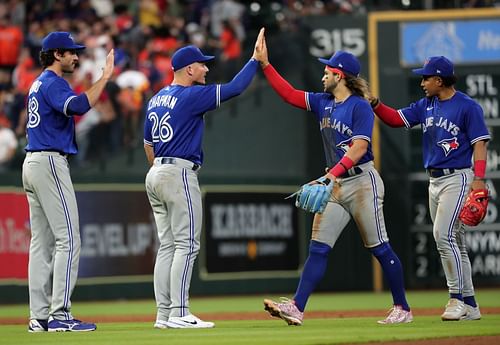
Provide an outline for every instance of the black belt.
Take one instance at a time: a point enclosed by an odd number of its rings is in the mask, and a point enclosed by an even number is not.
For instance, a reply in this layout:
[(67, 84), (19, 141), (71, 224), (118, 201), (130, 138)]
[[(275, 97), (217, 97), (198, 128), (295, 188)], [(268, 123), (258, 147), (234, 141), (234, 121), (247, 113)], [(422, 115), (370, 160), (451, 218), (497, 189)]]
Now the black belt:
[(346, 178), (361, 174), (363, 171), (360, 167), (356, 166), (355, 167), (347, 171), (342, 175), (338, 176), (341, 178)]
[(68, 154), (64, 152), (55, 150), (36, 150), (32, 151), (27, 151), (30, 152), (41, 152), (56, 153), (66, 158), (68, 157)]
[(467, 169), (465, 168), (453, 168), (443, 169), (429, 168), (427, 169), (426, 169), (428, 176), (435, 178), (437, 178), (448, 175), (452, 174), (458, 170), (463, 169)]
[[(177, 158), (171, 157), (162, 157), (160, 161), (161, 164), (177, 164), (176, 159)], [(191, 168), (193, 171), (197, 171), (200, 167), (201, 166), (195, 163), (191, 163), (193, 164)]]

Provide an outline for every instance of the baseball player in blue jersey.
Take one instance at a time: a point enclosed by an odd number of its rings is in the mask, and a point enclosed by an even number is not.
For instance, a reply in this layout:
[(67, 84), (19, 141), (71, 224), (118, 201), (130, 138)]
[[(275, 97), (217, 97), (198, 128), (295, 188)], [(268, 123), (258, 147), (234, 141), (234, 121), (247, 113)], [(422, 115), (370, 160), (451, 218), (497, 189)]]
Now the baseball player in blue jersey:
[(326, 176), (318, 180), (325, 184), (334, 183), (333, 193), (323, 213), (315, 214), (308, 256), (293, 300), (284, 300), (280, 302), (264, 299), (265, 309), (273, 316), (281, 318), (290, 325), (301, 325), (303, 321), (303, 314), (309, 297), (326, 272), (328, 255), (351, 218), (355, 221), (364, 244), (379, 261), (389, 283), (393, 298), (393, 306), (388, 316), (378, 322), (384, 324), (407, 323), (412, 321), (413, 317), (405, 296), (403, 271), (399, 258), (390, 246), (384, 222), (383, 209), (384, 186), (381, 178), (374, 167), (371, 143), (374, 116), (369, 103), (363, 98), (368, 95), (368, 85), (365, 80), (359, 77), (360, 65), (356, 57), (348, 52), (338, 51), (329, 59), (318, 59), (325, 65), (323, 79), (324, 92), (320, 93), (307, 92), (295, 89), (283, 79), (268, 61), (266, 45), (257, 56), (261, 64), (266, 78), (275, 91), (287, 102), (297, 107), (313, 112), (319, 124), (328, 167)]
[[(428, 59), (422, 68), (412, 70), (416, 74), (422, 76), (421, 85), (425, 93), (425, 97), (397, 111), (374, 98), (371, 102), (375, 112), (384, 122), (393, 127), (413, 127), (421, 124), (423, 139), (423, 154), (424, 166), (430, 178), (429, 187), (429, 206), (433, 227), (433, 234), (441, 260), (449, 291), (450, 298), (441, 320), (478, 320), (481, 316), (479, 308), (475, 300), (470, 263), (465, 242), (464, 226), (459, 219), (459, 214), (469, 190), (485, 189), (484, 181), (487, 152), (486, 147), (490, 137), (486, 127), (481, 107), (467, 95), (455, 89), (456, 78), (453, 63), (444, 56), (436, 56)], [(471, 169), (472, 157), (475, 168)]]
[(78, 62), (77, 52), (86, 47), (75, 43), (71, 35), (66, 32), (52, 32), (43, 39), (40, 60), (41, 64), (45, 69), (33, 83), (29, 91), (27, 110), (28, 114), (26, 155), (22, 171), (23, 184), (29, 203), (31, 234), (29, 261), (29, 285), (30, 311), (29, 332), (60, 331), (92, 331), (96, 329), (96, 324), (82, 322), (73, 318), (71, 311), (71, 297), (77, 278), (80, 250), (79, 220), (76, 199), (71, 179), (67, 157), (77, 153), (73, 115), (85, 114), (97, 101), (114, 69), (114, 54), (112, 49), (108, 55), (102, 77), (84, 93), (80, 95), (75, 94), (66, 80), (61, 77), (65, 73), (73, 73)]
[[(197, 175), (203, 163), (202, 141), (204, 128), (204, 114), (219, 107), (221, 103), (243, 92), (250, 83), (258, 67), (258, 62), (254, 55), (230, 83), (219, 85), (205, 85), (205, 77), (209, 69), (205, 64), (215, 56), (205, 56), (196, 46), (186, 46), (176, 51), (171, 59), (175, 77), (172, 84), (165, 87), (149, 100), (144, 130), (144, 147), (147, 158), (151, 166), (145, 181), (147, 193), (154, 214), (160, 242), (154, 269), (154, 286), (157, 309), (155, 328), (213, 328), (215, 323), (202, 320), (190, 313), (189, 304), (189, 289), (194, 263), (200, 248), (200, 238), (202, 226), (202, 201)], [(256, 44), (256, 51), (262, 45), (264, 29), (261, 29)]]

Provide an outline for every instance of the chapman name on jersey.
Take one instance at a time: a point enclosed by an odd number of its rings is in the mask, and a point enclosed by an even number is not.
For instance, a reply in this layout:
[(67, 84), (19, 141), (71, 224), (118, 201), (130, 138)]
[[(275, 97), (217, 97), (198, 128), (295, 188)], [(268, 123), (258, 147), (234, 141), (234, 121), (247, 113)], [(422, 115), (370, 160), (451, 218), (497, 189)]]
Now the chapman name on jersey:
[[(441, 127), (452, 135), (457, 136), (460, 131), (460, 128), (450, 120), (449, 120), (442, 116), (441, 115), (438, 119), (437, 123), (435, 125), (437, 127)], [(427, 131), (428, 127), (430, 127), (434, 126), (434, 118), (435, 119), (432, 115), (431, 117), (427, 117), (424, 124), (422, 124), (422, 129), (424, 133)]]
[(170, 95), (156, 95), (149, 101), (148, 106), (148, 111), (152, 109), (154, 107), (160, 107), (158, 106), (165, 107), (171, 109), (173, 109), (178, 101), (177, 97)]

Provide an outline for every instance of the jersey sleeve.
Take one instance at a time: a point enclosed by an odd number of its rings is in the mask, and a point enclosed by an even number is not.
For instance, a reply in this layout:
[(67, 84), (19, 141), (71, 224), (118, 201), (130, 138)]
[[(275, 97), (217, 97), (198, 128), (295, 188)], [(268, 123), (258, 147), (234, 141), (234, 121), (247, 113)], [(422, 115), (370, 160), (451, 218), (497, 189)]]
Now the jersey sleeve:
[(226, 101), (240, 94), (248, 87), (256, 73), (259, 63), (256, 59), (250, 59), (235, 77), (229, 82), (225, 84), (220, 85), (220, 102)]
[(45, 97), (48, 103), (51, 107), (59, 112), (64, 114), (68, 117), (72, 115), (68, 113), (68, 106), (71, 100), (72, 100), (78, 96), (75, 93), (70, 87), (68, 83), (62, 78), (58, 78), (53, 81), (45, 91)]
[(327, 101), (329, 97), (329, 95), (325, 93), (321, 93), (305, 92), (306, 110), (313, 112), (315, 114), (317, 121), (321, 121), (322, 111), (324, 108), (324, 106)]
[(153, 146), (153, 139), (152, 135), (153, 119), (155, 117), (151, 117), (150, 118), (149, 113), (145, 120), (144, 125), (144, 144), (146, 144), (152, 146)]
[(220, 107), (221, 101), (221, 85), (217, 84), (212, 84), (210, 85), (202, 85), (192, 86), (190, 89), (190, 99), (194, 100), (191, 105), (194, 114), (203, 114), (208, 111), (213, 110)]
[(406, 127), (409, 128), (413, 127), (422, 123), (424, 123), (424, 119), (422, 118), (422, 114), (426, 114), (425, 110), (427, 101), (425, 98), (423, 98), (416, 102), (412, 103), (407, 107), (398, 110), (398, 113), (401, 117)]
[(353, 131), (351, 140), (359, 139), (363, 139), (369, 142), (371, 142), (372, 135), (374, 123), (374, 114), (368, 102), (364, 101), (360, 101), (354, 106), (353, 111), (353, 120), (352, 129)]
[(264, 74), (269, 83), (275, 92), (286, 102), (298, 108), (310, 110), (307, 104), (307, 93), (304, 91), (296, 89), (285, 79), (283, 78), (271, 64), (263, 69)]
[(468, 108), (467, 116), (464, 117), (466, 125), (467, 135), (471, 145), (472, 145), (479, 141), (485, 140), (487, 141), (491, 139), (491, 137), (486, 126), (484, 118), (484, 114), (482, 109), (479, 104), (475, 103)]

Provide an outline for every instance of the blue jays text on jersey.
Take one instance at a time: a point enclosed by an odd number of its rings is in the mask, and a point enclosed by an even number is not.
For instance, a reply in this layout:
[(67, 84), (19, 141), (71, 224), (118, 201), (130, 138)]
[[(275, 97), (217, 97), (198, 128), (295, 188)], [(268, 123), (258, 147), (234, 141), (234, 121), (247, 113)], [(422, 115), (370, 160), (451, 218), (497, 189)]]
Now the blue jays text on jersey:
[(371, 145), (371, 139), (374, 121), (374, 115), (368, 102), (363, 98), (353, 94), (343, 101), (336, 103), (331, 94), (327, 93), (311, 93), (307, 92), (306, 96), (307, 110), (313, 110), (320, 125), (327, 163), (329, 167), (333, 166), (344, 156), (354, 139), (361, 139), (365, 140), (369, 143), (367, 151), (363, 157), (359, 160), (358, 165), (374, 160)]
[[(326, 116), (321, 119), (320, 124), (320, 129), (322, 130), (325, 128), (331, 128), (342, 134), (350, 136), (352, 136), (352, 129), (347, 125), (342, 123), (341, 121), (334, 118), (328, 117)], [(327, 108), (331, 108), (332, 107), (327, 107)], [(324, 109), (327, 110), (326, 108)]]
[(421, 124), (423, 133), (423, 159), (425, 168), (466, 168), (471, 167), (471, 163), (474, 143), (483, 140), (490, 140), (490, 135), (487, 130), (482, 109), (477, 103), (467, 95), (458, 90), (450, 99), (441, 101), (436, 97), (429, 98), (425, 97), (405, 108), (397, 110), (407, 128)]

